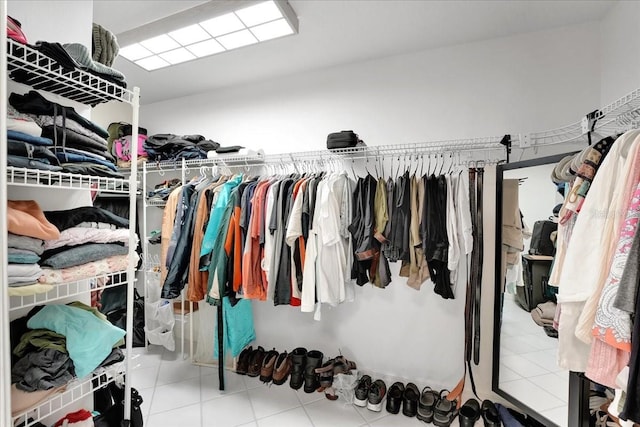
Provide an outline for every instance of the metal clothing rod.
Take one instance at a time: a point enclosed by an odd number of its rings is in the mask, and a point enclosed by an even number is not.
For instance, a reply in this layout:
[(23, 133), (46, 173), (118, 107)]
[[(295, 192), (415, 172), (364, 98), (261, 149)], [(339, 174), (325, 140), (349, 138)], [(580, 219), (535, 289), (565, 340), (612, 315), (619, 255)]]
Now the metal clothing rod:
[[(199, 167), (207, 165), (217, 165), (226, 167), (235, 166), (255, 166), (265, 164), (295, 164), (302, 161), (330, 161), (367, 159), (371, 158), (382, 159), (395, 156), (474, 152), (493, 152), (504, 155), (505, 147), (499, 143), (504, 136), (451, 140), (387, 145), (358, 147), (329, 150), (322, 150), (247, 156), (227, 156), (211, 159), (186, 160), (183, 164), (187, 167)], [(164, 172), (174, 170), (179, 170), (181, 165), (175, 161), (156, 162), (148, 162), (146, 169), (150, 171), (156, 170)]]
[[(533, 133), (521, 138), (520, 148), (525, 148), (581, 142), (586, 141), (588, 132), (593, 131), (608, 136), (618, 132), (623, 132), (637, 126), (640, 122), (640, 88), (635, 90), (613, 102), (585, 116), (579, 121), (559, 128)], [(521, 141), (527, 141), (524, 145)]]

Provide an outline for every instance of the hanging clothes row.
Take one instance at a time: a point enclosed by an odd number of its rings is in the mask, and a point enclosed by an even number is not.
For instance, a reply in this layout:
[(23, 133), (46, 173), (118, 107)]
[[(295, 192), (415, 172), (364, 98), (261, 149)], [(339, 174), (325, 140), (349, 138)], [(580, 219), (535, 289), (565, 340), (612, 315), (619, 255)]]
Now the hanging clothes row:
[(556, 183), (565, 183), (569, 188), (564, 191), (567, 196), (560, 212), (556, 255), (549, 282), (559, 288), (556, 320), (559, 336), (558, 362), (561, 367), (579, 372), (598, 383), (617, 389), (616, 393), (626, 392), (626, 399), (620, 414), (620, 419), (640, 422), (640, 383), (637, 378), (640, 371), (640, 322), (637, 323), (639, 270), (638, 254), (640, 207), (640, 130), (631, 130), (618, 137), (605, 138), (574, 156), (563, 159), (555, 168), (552, 178)]
[(383, 289), (391, 283), (390, 262), (401, 262), (400, 277), (407, 277), (407, 284), (418, 291), (429, 278), (434, 284), (434, 291), (444, 298), (454, 298), (453, 289), (460, 259), (471, 253), (473, 246), (472, 227), (467, 176), (462, 171), (419, 176), (416, 171), (407, 170), (396, 178), (376, 178), (371, 174), (352, 180), (345, 171), (251, 177), (239, 174), (231, 176), (200, 176), (172, 191), (168, 198), (163, 217), (161, 245), (161, 272), (162, 298), (177, 298), (186, 284), (188, 300), (217, 304), (224, 297), (272, 301), (274, 305), (297, 306), (319, 319), (321, 304), (336, 305), (354, 298), (353, 284), (362, 286), (368, 283)]

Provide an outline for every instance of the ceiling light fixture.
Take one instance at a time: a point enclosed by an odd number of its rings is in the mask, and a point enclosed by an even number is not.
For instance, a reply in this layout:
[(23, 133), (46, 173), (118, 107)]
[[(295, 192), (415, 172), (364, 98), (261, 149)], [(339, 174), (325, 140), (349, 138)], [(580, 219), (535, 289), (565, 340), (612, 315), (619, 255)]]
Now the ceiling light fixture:
[(121, 47), (119, 54), (123, 57), (148, 71), (154, 70), (250, 45), (297, 33), (298, 29), (298, 21), (292, 8), (286, 0), (251, 1), (215, 0), (117, 35)]

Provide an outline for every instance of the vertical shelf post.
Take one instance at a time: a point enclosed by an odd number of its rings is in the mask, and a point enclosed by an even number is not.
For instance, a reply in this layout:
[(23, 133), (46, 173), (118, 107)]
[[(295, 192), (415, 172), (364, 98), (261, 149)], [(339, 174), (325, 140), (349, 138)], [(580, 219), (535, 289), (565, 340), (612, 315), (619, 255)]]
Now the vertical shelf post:
[(135, 284), (136, 282), (135, 277), (137, 264), (134, 255), (137, 247), (136, 226), (137, 192), (137, 173), (139, 110), (139, 88), (135, 86), (132, 104), (132, 120), (131, 151), (131, 172), (129, 178), (129, 215), (130, 219), (129, 224), (129, 260), (127, 274), (127, 287), (126, 346), (125, 375), (124, 420), (130, 420), (131, 414), (131, 364), (133, 341), (133, 304)]
[[(11, 378), (10, 363), (11, 348), (10, 341), (9, 314), (8, 281), (7, 272), (8, 257), (6, 248), (7, 236), (7, 186), (6, 182), (7, 172), (7, 136), (6, 132), (7, 124), (6, 114), (7, 108), (7, 85), (6, 76), (8, 72), (7, 67), (7, 0), (0, 0), (0, 68), (2, 76), (0, 80), (0, 111), (4, 112), (0, 116), (0, 221), (4, 222), (0, 228), (0, 269), (0, 316), (0, 378), (6, 379)], [(10, 381), (0, 381), (0, 425), (11, 426), (11, 414)]]

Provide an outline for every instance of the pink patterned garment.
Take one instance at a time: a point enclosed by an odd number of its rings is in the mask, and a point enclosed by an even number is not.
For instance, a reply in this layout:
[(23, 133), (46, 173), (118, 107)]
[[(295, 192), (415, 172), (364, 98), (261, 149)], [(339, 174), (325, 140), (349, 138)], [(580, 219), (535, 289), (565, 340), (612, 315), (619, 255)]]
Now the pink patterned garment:
[(633, 239), (637, 230), (640, 217), (640, 184), (637, 184), (629, 204), (624, 222), (621, 228), (618, 241), (607, 280), (602, 291), (596, 313), (595, 320), (592, 332), (595, 337), (617, 348), (631, 352), (631, 320), (629, 314), (614, 307), (613, 303), (617, 293), (619, 281), (626, 265)]
[[(128, 266), (129, 255), (117, 255), (101, 260), (65, 269), (58, 270), (43, 268), (43, 275), (40, 281), (47, 284), (57, 284), (82, 280), (104, 274), (126, 270)], [(137, 253), (134, 261), (137, 262)]]

